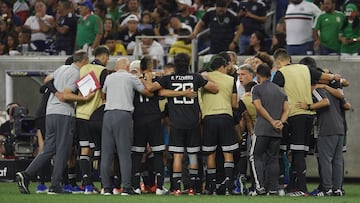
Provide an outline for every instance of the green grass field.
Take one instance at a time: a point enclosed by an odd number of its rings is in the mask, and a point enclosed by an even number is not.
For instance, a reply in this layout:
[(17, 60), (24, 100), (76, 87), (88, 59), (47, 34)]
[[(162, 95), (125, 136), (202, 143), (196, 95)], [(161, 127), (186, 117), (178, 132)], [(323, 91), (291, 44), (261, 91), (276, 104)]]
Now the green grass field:
[[(160, 203), (164, 202), (165, 203), (179, 202), (184, 203), (202, 203), (217, 202), (221, 203), (240, 202), (253, 202), (276, 203), (289, 203), (287, 202), (302, 203), (314, 202), (339, 203), (360, 202), (360, 184), (345, 184), (346, 196), (340, 197), (288, 197), (266, 196), (257, 197), (241, 196), (208, 196), (204, 195), (194, 196), (189, 196), (185, 195), (174, 197), (176, 196), (157, 196), (152, 194), (148, 194), (137, 196), (118, 196), (120, 195), (105, 196), (97, 194), (89, 195), (78, 194), (62, 195), (58, 195), (36, 194), (35, 191), (36, 183), (31, 183), (30, 188), (32, 194), (28, 195), (24, 195), (19, 193), (16, 183), (0, 183), (0, 203), (7, 203), (65, 203), (69, 202), (84, 203), (96, 203), (119, 202), (136, 202), (149, 203), (153, 202)], [(308, 186), (310, 190), (315, 188), (315, 184), (309, 184)]]

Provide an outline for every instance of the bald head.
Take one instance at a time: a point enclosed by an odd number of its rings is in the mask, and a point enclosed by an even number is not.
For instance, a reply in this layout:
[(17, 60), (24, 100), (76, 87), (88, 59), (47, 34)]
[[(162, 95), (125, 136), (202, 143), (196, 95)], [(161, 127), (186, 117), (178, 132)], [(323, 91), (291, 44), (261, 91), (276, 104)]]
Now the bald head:
[(131, 71), (130, 70), (130, 61), (125, 57), (119, 57), (121, 58), (117, 59), (116, 63), (115, 68), (116, 71), (121, 70)]

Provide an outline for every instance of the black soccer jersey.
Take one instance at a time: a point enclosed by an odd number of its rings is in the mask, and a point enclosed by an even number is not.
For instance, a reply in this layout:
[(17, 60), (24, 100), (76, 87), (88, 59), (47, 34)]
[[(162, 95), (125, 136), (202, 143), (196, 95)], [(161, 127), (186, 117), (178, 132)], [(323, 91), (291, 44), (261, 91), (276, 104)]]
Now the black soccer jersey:
[[(147, 123), (153, 121), (157, 119), (161, 119), (162, 114), (161, 113), (159, 105), (159, 97), (157, 93), (158, 92), (155, 92), (153, 97), (147, 97), (143, 95), (136, 91), (135, 90), (134, 103), (134, 107), (133, 118), (135, 122), (140, 123)], [(153, 82), (158, 80), (158, 77), (154, 78), (153, 77)]]
[[(168, 98), (169, 118), (172, 126), (179, 129), (191, 129), (195, 127), (199, 124), (199, 117), (200, 109), (198, 101), (198, 98), (176, 97)], [(198, 91), (198, 89), (206, 85), (207, 81), (201, 75), (197, 73), (188, 73), (184, 74), (177, 74), (167, 75), (159, 79), (159, 83), (163, 88), (178, 91), (182, 91), (190, 88), (194, 91)]]

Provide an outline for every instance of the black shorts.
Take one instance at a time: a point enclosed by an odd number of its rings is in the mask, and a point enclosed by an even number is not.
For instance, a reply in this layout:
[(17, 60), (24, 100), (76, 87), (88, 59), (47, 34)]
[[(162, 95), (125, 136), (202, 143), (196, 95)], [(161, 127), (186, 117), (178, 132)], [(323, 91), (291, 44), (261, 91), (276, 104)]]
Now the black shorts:
[(169, 149), (169, 152), (176, 153), (184, 153), (186, 146), (187, 153), (191, 154), (192, 153), (196, 153), (200, 152), (201, 137), (200, 130), (200, 126), (198, 126), (192, 129), (180, 129), (174, 128), (172, 125), (170, 133)]
[(213, 115), (207, 116), (203, 119), (203, 142), (202, 151), (207, 152), (215, 152), (218, 145), (222, 147), (222, 151), (227, 152), (231, 152), (239, 147), (237, 140), (236, 132), (234, 126), (232, 117), (228, 115)]
[(289, 127), (288, 123), (284, 123), (284, 126), (282, 132), (282, 136), (280, 146), (280, 150), (283, 151), (287, 151), (289, 148), (288, 144), (289, 144), (288, 140), (290, 139), (288, 139), (289, 135)]
[(303, 151), (308, 152), (309, 150), (309, 146), (311, 138), (311, 132), (313, 128), (313, 122), (314, 116), (312, 115), (297, 115), (288, 118), (288, 125), (289, 138), (288, 136), (289, 146), (290, 150), (299, 151)]
[(92, 133), (91, 132), (91, 125), (89, 120), (81, 119), (77, 118), (76, 121), (76, 131), (78, 135), (79, 141), (79, 146), (82, 147), (87, 147), (94, 148), (94, 138)]
[(147, 145), (149, 143), (153, 152), (157, 152), (164, 151), (165, 149), (163, 130), (161, 123), (161, 119), (157, 119), (147, 123), (139, 124), (141, 123), (134, 122), (134, 139), (132, 149), (133, 153), (134, 152), (144, 153)]

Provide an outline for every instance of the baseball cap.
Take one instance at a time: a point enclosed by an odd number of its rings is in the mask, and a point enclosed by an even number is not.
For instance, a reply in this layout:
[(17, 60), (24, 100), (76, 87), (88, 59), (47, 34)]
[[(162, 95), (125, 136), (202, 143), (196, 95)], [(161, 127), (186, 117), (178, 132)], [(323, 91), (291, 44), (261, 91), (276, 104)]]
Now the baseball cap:
[(184, 4), (188, 6), (192, 6), (192, 1), (190, 0), (177, 0), (178, 3)]
[(358, 10), (357, 6), (355, 4), (351, 3), (350, 3), (346, 5), (344, 11), (345, 9), (345, 15), (347, 16), (354, 15)]
[(128, 15), (121, 23), (121, 27), (122, 26), (126, 25), (129, 21), (134, 21), (139, 22), (139, 18), (135, 15), (133, 14)]
[(79, 2), (78, 1), (78, 5), (82, 6), (86, 6), (87, 7), (92, 11), (94, 11), (94, 7), (91, 1), (89, 0), (84, 0)]

